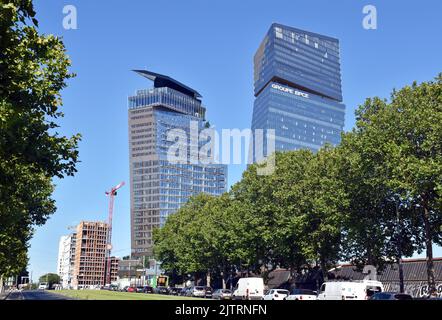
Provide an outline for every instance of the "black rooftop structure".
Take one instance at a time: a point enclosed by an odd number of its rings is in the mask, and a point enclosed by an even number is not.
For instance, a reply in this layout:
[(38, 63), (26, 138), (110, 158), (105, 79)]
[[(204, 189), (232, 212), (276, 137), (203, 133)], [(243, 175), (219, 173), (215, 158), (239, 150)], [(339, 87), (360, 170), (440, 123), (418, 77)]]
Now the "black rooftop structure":
[(201, 98), (202, 96), (195, 90), (168, 76), (167, 76), (149, 71), (145, 70), (131, 70), (138, 74), (154, 82), (154, 87), (159, 88), (166, 87), (171, 88), (191, 97), (196, 98)]

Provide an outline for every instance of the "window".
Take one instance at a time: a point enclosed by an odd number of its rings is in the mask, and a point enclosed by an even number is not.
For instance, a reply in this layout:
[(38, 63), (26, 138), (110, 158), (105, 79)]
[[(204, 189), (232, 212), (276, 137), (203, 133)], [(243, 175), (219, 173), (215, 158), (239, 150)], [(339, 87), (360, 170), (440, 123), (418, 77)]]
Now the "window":
[(366, 289), (366, 293), (368, 297), (370, 297), (374, 295), (374, 294), (378, 292), (382, 292), (382, 291), (381, 287), (372, 286), (368, 286)]
[(276, 38), (278, 38), (282, 39), (283, 37), (282, 28), (276, 27), (275, 28), (275, 32)]

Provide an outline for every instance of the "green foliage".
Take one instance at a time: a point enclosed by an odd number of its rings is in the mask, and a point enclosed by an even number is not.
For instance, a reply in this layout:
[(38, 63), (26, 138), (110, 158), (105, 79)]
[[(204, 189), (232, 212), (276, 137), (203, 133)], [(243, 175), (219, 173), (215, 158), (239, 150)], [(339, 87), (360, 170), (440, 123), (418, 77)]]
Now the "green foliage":
[[(341, 147), (344, 151), (348, 160), (345, 166), (346, 172), (352, 172), (346, 178), (348, 186), (352, 188), (352, 222), (349, 226), (349, 251), (355, 256), (378, 264), (396, 254), (398, 248), (404, 256), (410, 256), (415, 251), (426, 249), (428, 275), (430, 291), (435, 291), (432, 243), (442, 244), (441, 226), (442, 222), (441, 192), (442, 188), (442, 78), (440, 74), (435, 80), (418, 84), (414, 83), (392, 93), (390, 102), (378, 98), (367, 99), (357, 112), (357, 124), (355, 130), (346, 136)], [(399, 213), (399, 223), (395, 218)], [(395, 202), (392, 208), (392, 198)]]
[(205, 272), (220, 272), (226, 277), (233, 270), (261, 273), (265, 279), (271, 271), (279, 266), (295, 269), (310, 263), (318, 261), (324, 265), (331, 265), (339, 259), (340, 236), (342, 221), (341, 213), (347, 202), (341, 183), (337, 178), (337, 170), (332, 170), (338, 153), (328, 147), (316, 155), (306, 150), (276, 154), (276, 171), (270, 175), (257, 175), (258, 164), (251, 165), (244, 173), (242, 180), (232, 187), (232, 191), (219, 197), (201, 194), (193, 198), (175, 214), (169, 217), (164, 227), (154, 231), (155, 252), (156, 258), (162, 262), (162, 267), (179, 274)]
[(265, 279), (274, 267), (284, 267), (296, 271), (313, 266), (320, 266), (326, 279), (326, 270), (340, 261), (349, 261), (360, 267), (370, 264), (381, 268), (403, 256), (407, 257), (427, 249), (429, 285), (434, 287), (434, 273), (432, 269), (432, 242), (442, 244), (442, 198), (442, 76), (435, 81), (413, 85), (393, 92), (390, 102), (377, 98), (368, 99), (356, 112), (357, 122), (354, 130), (343, 135), (341, 144), (335, 148), (326, 146), (314, 154), (307, 150), (276, 153), (276, 169), (271, 175), (257, 175), (258, 164), (250, 165), (239, 182), (232, 187), (231, 191), (218, 198), (202, 194), (193, 198), (175, 214), (169, 217), (164, 227), (154, 231), (155, 255), (165, 269), (179, 274), (205, 272), (251, 271), (262, 274)]
[(70, 63), (61, 40), (53, 35), (40, 35), (37, 30), (37, 23), (31, 0), (9, 0), (0, 2), (0, 274), (10, 275), (18, 272), (26, 266), (28, 242), (32, 236), (33, 226), (44, 224), (51, 214), (56, 211), (55, 203), (51, 196), (54, 189), (53, 177), (61, 178), (73, 175), (76, 171), (75, 166), (78, 160), (77, 146), (80, 136), (78, 135), (68, 138), (58, 133), (56, 120), (64, 116), (59, 108), (62, 104), (60, 92), (66, 85), (66, 80), (73, 76), (68, 70)]

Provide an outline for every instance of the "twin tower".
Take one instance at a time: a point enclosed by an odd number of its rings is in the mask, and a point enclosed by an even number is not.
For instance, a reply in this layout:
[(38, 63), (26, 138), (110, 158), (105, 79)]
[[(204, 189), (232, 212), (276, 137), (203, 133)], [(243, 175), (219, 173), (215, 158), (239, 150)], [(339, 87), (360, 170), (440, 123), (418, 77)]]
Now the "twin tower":
[[(167, 76), (143, 70), (135, 70), (138, 74), (153, 81), (153, 89), (139, 90), (135, 96), (129, 97), (129, 136), (131, 203), (131, 237), (132, 257), (152, 256), (152, 232), (155, 227), (162, 226), (169, 215), (175, 212), (192, 196), (202, 192), (214, 195), (219, 195), (227, 191), (227, 166), (218, 164), (171, 163), (167, 159), (168, 148), (175, 142), (167, 140), (167, 131), (179, 128), (189, 136), (190, 122), (197, 123), (201, 130), (206, 127), (205, 108), (202, 104), (200, 94), (193, 89)], [(255, 101), (253, 110), (252, 129), (274, 130), (275, 146), (276, 151), (295, 150), (305, 148), (317, 151), (326, 143), (337, 145), (344, 126), (345, 106), (342, 101), (339, 40), (333, 38), (273, 23), (254, 56), (254, 87)], [(267, 147), (264, 140), (260, 154), (267, 155)], [(252, 147), (253, 161), (261, 161)]]

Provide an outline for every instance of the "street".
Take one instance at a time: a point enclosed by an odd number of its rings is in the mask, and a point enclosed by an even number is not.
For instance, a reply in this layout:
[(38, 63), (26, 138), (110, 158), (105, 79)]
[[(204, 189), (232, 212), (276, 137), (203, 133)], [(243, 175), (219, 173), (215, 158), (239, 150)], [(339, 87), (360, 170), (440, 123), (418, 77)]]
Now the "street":
[(71, 300), (70, 298), (56, 294), (43, 290), (32, 290), (28, 291), (15, 291), (10, 293), (6, 300)]

